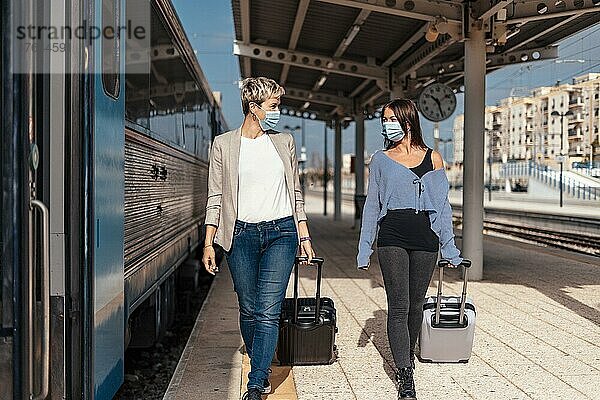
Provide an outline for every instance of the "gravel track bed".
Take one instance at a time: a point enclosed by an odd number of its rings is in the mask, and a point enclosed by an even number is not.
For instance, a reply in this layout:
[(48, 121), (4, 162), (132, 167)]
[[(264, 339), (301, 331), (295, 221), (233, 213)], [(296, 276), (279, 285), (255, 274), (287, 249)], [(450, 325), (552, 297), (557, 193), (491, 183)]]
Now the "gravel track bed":
[(161, 400), (166, 390), (190, 335), (199, 311), (208, 293), (213, 277), (207, 273), (201, 273), (199, 290), (190, 296), (189, 313), (185, 313), (186, 309), (185, 299), (180, 298), (176, 308), (181, 311), (177, 312), (174, 325), (167, 331), (162, 341), (147, 349), (127, 349), (125, 356), (125, 381), (113, 400)]

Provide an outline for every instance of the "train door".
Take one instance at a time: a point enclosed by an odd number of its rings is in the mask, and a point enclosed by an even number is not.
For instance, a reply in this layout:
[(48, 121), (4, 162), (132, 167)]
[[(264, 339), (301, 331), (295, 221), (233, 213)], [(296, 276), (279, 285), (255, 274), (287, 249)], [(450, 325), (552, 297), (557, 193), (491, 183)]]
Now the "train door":
[(12, 58), (6, 45), (9, 36), (11, 7), (3, 1), (0, 8), (0, 27), (1, 31), (0, 50), (0, 79), (1, 83), (0, 100), (0, 111), (4, 118), (0, 119), (1, 126), (0, 155), (0, 183), (1, 187), (0, 220), (0, 341), (0, 400), (13, 400), (16, 393), (21, 392), (18, 384), (21, 379), (20, 374), (14, 374), (21, 366), (23, 358), (20, 354), (23, 339), (21, 320), (18, 316), (18, 307), (23, 301), (21, 292), (17, 291), (20, 278), (18, 266), (27, 256), (23, 252), (21, 237), (26, 236), (27, 232), (20, 222), (23, 216), (25, 207), (18, 207), (18, 204), (25, 204), (24, 178), (15, 172), (24, 169), (22, 156), (24, 144), (18, 140), (18, 136), (13, 127), (13, 76), (10, 72), (9, 63)]
[[(110, 400), (122, 384), (124, 375), (124, 303), (124, 118), (125, 108), (124, 95), (125, 35), (102, 35), (101, 39), (93, 41), (91, 72), (92, 94), (90, 108), (90, 135), (92, 144), (91, 193), (91, 221), (93, 240), (91, 245), (92, 263), (90, 278), (91, 353), (92, 357), (91, 370), (93, 400)], [(93, 22), (105, 32), (107, 27), (113, 27), (113, 33), (122, 25), (125, 13), (125, 2), (121, 0), (95, 0)]]
[(0, 145), (2, 198), (1, 216), (2, 228), (0, 235), (2, 254), (0, 269), (0, 396), (1, 400), (46, 399), (50, 386), (50, 292), (49, 287), (50, 265), (50, 219), (48, 207), (49, 195), (47, 190), (48, 174), (48, 134), (47, 117), (48, 75), (36, 75), (36, 69), (48, 62), (46, 54), (31, 47), (31, 42), (17, 39), (14, 34), (18, 26), (28, 26), (44, 16), (44, 5), (38, 2), (3, 1), (1, 5), (2, 53), (1, 67), (2, 79), (2, 140)]

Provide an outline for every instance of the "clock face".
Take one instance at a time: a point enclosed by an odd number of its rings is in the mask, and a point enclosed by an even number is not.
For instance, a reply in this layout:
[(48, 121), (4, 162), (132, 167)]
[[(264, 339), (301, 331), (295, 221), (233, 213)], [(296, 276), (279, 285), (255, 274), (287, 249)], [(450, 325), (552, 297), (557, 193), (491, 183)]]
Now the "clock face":
[(418, 100), (419, 109), (423, 116), (429, 120), (436, 122), (444, 120), (450, 117), (456, 109), (456, 97), (451, 88), (446, 85), (439, 83), (435, 83), (426, 87), (421, 93)]

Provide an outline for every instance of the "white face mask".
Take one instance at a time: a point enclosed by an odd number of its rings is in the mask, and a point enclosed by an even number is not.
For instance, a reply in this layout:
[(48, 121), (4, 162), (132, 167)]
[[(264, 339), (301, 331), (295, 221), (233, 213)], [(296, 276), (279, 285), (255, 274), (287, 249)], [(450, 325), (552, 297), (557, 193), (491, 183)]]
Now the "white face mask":
[(395, 121), (391, 121), (389, 122), (384, 122), (383, 124), (382, 135), (392, 142), (396, 142), (400, 141), (404, 138), (405, 134), (399, 122)]

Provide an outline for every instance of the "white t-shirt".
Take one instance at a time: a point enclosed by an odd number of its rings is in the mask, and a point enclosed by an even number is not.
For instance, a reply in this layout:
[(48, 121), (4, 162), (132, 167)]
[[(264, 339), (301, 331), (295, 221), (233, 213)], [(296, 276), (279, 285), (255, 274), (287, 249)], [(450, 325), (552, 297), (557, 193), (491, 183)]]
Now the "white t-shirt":
[(255, 139), (251, 139), (241, 136), (239, 163), (238, 219), (245, 222), (255, 223), (274, 220), (292, 215), (292, 207), (286, 184), (284, 166), (282, 161), (274, 145), (267, 134), (263, 134)]

